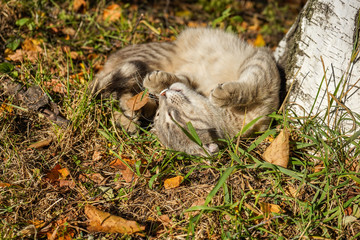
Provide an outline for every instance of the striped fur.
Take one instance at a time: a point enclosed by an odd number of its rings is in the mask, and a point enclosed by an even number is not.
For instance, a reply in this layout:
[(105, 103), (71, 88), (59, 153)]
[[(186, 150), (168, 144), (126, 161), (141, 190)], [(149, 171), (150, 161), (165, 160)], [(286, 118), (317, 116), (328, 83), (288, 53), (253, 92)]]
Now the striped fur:
[[(154, 95), (159, 97), (159, 102), (153, 126), (155, 132), (162, 143), (168, 147), (191, 154), (204, 155), (204, 149), (211, 154), (218, 150), (217, 139), (236, 136), (247, 123), (260, 116), (264, 116), (251, 128), (242, 135), (247, 136), (256, 131), (264, 130), (269, 125), (269, 119), (266, 115), (278, 108), (279, 100), (280, 80), (277, 67), (270, 51), (265, 48), (253, 48), (233, 34), (218, 30), (203, 28), (189, 28), (181, 33), (175, 42), (152, 43), (128, 46), (110, 56), (103, 69), (96, 77), (91, 86), (92, 90), (105, 96), (111, 96), (118, 101), (122, 112), (115, 114), (116, 122), (132, 131), (136, 130), (134, 123), (138, 123), (142, 116), (150, 117), (155, 113), (156, 103), (152, 100), (143, 108), (138, 111), (134, 112), (126, 106), (126, 101), (134, 95), (146, 88)], [(185, 127), (187, 122), (192, 122), (204, 146), (200, 147), (186, 136), (178, 125)]]

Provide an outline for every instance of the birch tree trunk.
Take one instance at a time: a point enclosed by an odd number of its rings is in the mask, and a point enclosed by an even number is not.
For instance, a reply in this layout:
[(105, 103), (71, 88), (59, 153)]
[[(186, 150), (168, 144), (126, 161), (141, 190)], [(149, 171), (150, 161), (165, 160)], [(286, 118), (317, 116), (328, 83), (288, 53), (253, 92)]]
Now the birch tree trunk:
[(317, 115), (322, 116), (325, 124), (345, 132), (351, 132), (359, 128), (360, 104), (360, 87), (359, 38), (359, 18), (360, 0), (308, 0), (295, 23), (281, 42), (275, 52), (275, 57), (279, 65), (284, 69), (287, 81), (285, 86), (290, 93), (288, 109), (299, 117), (305, 117)]

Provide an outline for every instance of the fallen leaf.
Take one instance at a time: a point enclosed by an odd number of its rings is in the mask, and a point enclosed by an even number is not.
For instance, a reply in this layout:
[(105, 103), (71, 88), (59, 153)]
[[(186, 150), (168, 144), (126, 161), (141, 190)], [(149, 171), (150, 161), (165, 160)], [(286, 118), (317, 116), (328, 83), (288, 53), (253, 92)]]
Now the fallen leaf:
[(11, 185), (12, 184), (1, 182), (0, 183), (0, 188), (10, 187)]
[(70, 175), (70, 173), (68, 169), (66, 168), (62, 168), (58, 170), (59, 174), (60, 174), (59, 177), (59, 178), (64, 179), (69, 175)]
[(258, 34), (257, 37), (253, 43), (253, 45), (257, 47), (261, 47), (265, 46), (266, 43), (265, 42), (262, 35), (260, 34)]
[(126, 183), (129, 183), (133, 181), (136, 177), (135, 173), (129, 168), (127, 167), (126, 169), (121, 171), (123, 179), (124, 179)]
[(65, 27), (67, 28), (63, 28), (62, 31), (65, 35), (73, 36), (77, 33), (76, 32), (73, 28), (69, 27)]
[(83, 182), (89, 182), (90, 180), (98, 184), (104, 183), (103, 182), (105, 178), (100, 174), (98, 173), (92, 173), (90, 174), (84, 174), (86, 175), (81, 174), (79, 177), (79, 180)]
[(88, 218), (90, 222), (89, 223), (88, 230), (92, 232), (98, 232), (115, 233), (130, 234), (138, 232), (145, 230), (145, 226), (143, 226), (134, 221), (127, 220), (125, 219), (97, 209), (96, 207), (89, 205), (85, 206), (85, 213)]
[(289, 158), (289, 134), (288, 130), (286, 128), (282, 129), (280, 133), (265, 151), (263, 155), (263, 159), (268, 162), (286, 168), (288, 164)]
[(86, 4), (85, 0), (74, 0), (73, 5), (73, 9), (75, 12), (79, 12), (84, 13), (86, 10)]
[(60, 179), (59, 181), (59, 185), (60, 187), (64, 187), (75, 188), (76, 185), (74, 181), (72, 180), (68, 180)]
[(99, 151), (94, 151), (92, 158), (93, 161), (98, 161), (102, 159), (102, 157), (103, 153)]
[(166, 226), (167, 226), (171, 225), (171, 221), (172, 222), (168, 215), (162, 215), (160, 216), (159, 217), (159, 218), (163, 225), (164, 224)]
[(316, 165), (313, 170), (314, 173), (321, 172), (325, 167), (323, 162), (321, 162), (321, 163)]
[(117, 4), (114, 3), (110, 5), (104, 10), (103, 15), (102, 17), (104, 21), (113, 22), (117, 20), (121, 17), (121, 7)]
[(265, 202), (260, 202), (259, 205), (260, 203), (260, 208), (265, 217), (267, 217), (271, 214), (269, 213), (282, 213), (283, 211), (280, 207), (279, 205), (267, 203)]
[(42, 41), (37, 39), (29, 38), (30, 39), (25, 39), (23, 43), (22, 44), (22, 48), (24, 51), (31, 52), (31, 51), (38, 52), (42, 52), (42, 48), (39, 46), (42, 42)]
[(8, 55), (8, 59), (10, 59), (12, 61), (23, 61), (24, 59), (28, 59), (29, 61), (35, 63), (38, 58), (38, 52), (34, 51), (25, 51), (21, 49), (17, 49), (14, 54)]
[(61, 166), (62, 165), (58, 164), (51, 170), (46, 174), (45, 179), (51, 182), (52, 183), (62, 180), (64, 180), (70, 173), (68, 169), (66, 168), (61, 168)]
[(53, 92), (61, 94), (65, 94), (67, 92), (65, 87), (59, 79), (52, 79), (49, 81), (44, 82), (44, 85), (50, 88)]
[(300, 189), (296, 188), (292, 187), (293, 186), (288, 186), (286, 189), (286, 195), (294, 198), (298, 198), (296, 197), (299, 196), (299, 192), (297, 191)]
[(70, 54), (70, 58), (74, 60), (79, 59), (79, 53), (75, 52), (76, 51), (71, 51)]
[(12, 115), (13, 107), (6, 103), (6, 100), (5, 102), (1, 104), (0, 109), (0, 116), (4, 113), (10, 113), (8, 114)]
[(133, 171), (133, 170), (128, 167), (123, 161), (125, 161), (129, 166), (133, 166), (135, 163), (136, 162), (132, 160), (125, 157), (122, 157), (122, 161), (121, 159), (117, 159), (111, 162), (110, 165), (111, 167), (119, 169), (125, 182), (128, 183), (132, 182), (137, 177)]
[(175, 188), (179, 186), (183, 180), (184, 179), (183, 176), (177, 176), (172, 178), (164, 180), (164, 185), (165, 189), (170, 189)]
[(49, 138), (42, 140), (32, 144), (27, 148), (29, 149), (33, 148), (37, 149), (46, 147), (50, 145), (53, 140), (53, 139), (54, 138), (50, 137)]
[(142, 91), (129, 99), (126, 103), (127, 107), (133, 110), (134, 111), (141, 109), (142, 107), (146, 105), (146, 104), (149, 100), (149, 93), (147, 92)]
[[(125, 170), (127, 167), (125, 163), (120, 159), (118, 159), (118, 158), (110, 162), (110, 167), (116, 168), (121, 170)], [(124, 157), (121, 158), (125, 161), (127, 160), (131, 160)]]
[(72, 228), (68, 227), (67, 218), (62, 218), (64, 219), (60, 219), (53, 223), (52, 229), (51, 227), (47, 233), (46, 231), (47, 239), (50, 240), (72, 240), (75, 234), (75, 230)]

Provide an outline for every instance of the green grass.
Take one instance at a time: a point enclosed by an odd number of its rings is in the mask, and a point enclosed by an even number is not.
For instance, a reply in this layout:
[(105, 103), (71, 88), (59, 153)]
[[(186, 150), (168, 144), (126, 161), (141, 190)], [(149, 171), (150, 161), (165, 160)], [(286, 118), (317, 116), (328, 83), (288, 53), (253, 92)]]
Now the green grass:
[[(47, 239), (46, 233), (52, 234), (60, 221), (66, 221), (67, 228), (61, 225), (57, 236), (73, 234), (73, 239), (87, 239), (91, 236), (97, 239), (129, 239), (142, 237), (103, 233), (88, 233), (84, 205), (90, 204), (110, 213), (146, 225), (145, 238), (169, 239), (180, 237), (191, 239), (235, 239), (244, 238), (295, 239), (306, 238), (331, 239), (357, 239), (360, 235), (359, 161), (360, 157), (359, 132), (347, 135), (328, 124), (327, 117), (293, 118), (288, 111), (272, 115), (276, 124), (255, 138), (236, 141), (224, 140), (226, 147), (217, 155), (205, 158), (191, 156), (164, 148), (149, 130), (145, 129), (135, 136), (131, 136), (121, 129), (115, 127), (111, 120), (113, 108), (111, 101), (103, 101), (89, 97), (87, 85), (110, 52), (130, 44), (152, 41), (163, 41), (171, 39), (184, 27), (180, 20), (174, 17), (177, 11), (184, 11), (179, 5), (169, 9), (170, 17), (165, 21), (162, 7), (151, 8), (147, 5), (121, 4), (122, 16), (111, 24), (101, 20), (103, 10), (109, 5), (104, 1), (89, 5), (84, 13), (73, 12), (72, 1), (4, 1), (2, 5), (4, 27), (1, 32), (0, 84), (10, 79), (27, 87), (37, 85), (57, 105), (60, 113), (70, 121), (70, 125), (63, 129), (35, 112), (15, 102), (12, 96), (6, 96), (1, 86), (0, 91), (1, 110), (0, 117), (0, 182), (11, 184), (0, 186), (0, 239), (34, 238)], [(269, 144), (268, 137), (276, 137), (279, 131), (276, 126), (289, 128), (291, 151), (289, 167), (283, 168), (263, 161), (262, 154)], [(190, 19), (245, 33), (246, 38), (255, 34), (239, 28), (239, 22), (251, 20), (235, 18), (238, 9), (235, 4), (231, 10), (221, 9), (212, 13), (213, 2), (209, 4), (201, 19)], [(5, 49), (17, 50), (22, 49), (22, 44), (29, 38), (40, 40), (42, 52), (36, 61), (6, 61)], [(72, 187), (47, 182), (47, 174), (58, 164), (69, 170), (70, 174), (66, 179), (76, 184)], [(134, 172), (132, 181), (126, 182), (122, 171), (111, 166), (111, 162), (119, 157)], [(185, 178), (179, 188), (165, 190), (163, 180), (180, 175)], [(52, 136), (54, 141), (44, 148), (28, 149), (29, 145)], [(277, 22), (271, 10), (280, 11), (268, 5), (265, 16), (271, 17), (268, 22)], [(74, 29), (76, 33), (69, 38), (61, 30), (66, 27)], [(333, 123), (351, 118), (346, 111), (344, 115), (339, 114)], [(198, 141), (190, 124), (186, 130), (190, 138)], [(161, 223), (160, 215), (166, 215), (171, 219), (170, 223)], [(53, 79), (62, 86), (62, 91), (57, 91), (52, 84)], [(144, 9), (142, 18), (136, 8)], [(266, 210), (265, 206), (273, 206), (275, 210)], [(190, 6), (201, 13), (196, 4)], [(94, 174), (100, 174), (102, 179), (96, 179)], [(71, 57), (71, 52), (77, 53), (78, 57)], [(341, 85), (336, 92), (343, 92)], [(334, 99), (330, 107), (337, 105)], [(359, 116), (353, 116), (359, 124)], [(101, 153), (99, 158), (93, 153)]]

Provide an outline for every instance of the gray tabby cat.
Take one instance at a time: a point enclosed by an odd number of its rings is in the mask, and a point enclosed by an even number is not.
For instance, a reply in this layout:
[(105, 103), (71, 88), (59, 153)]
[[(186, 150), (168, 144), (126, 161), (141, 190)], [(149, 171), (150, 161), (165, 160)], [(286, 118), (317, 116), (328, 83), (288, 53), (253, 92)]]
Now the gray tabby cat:
[[(176, 150), (196, 155), (205, 155), (204, 150), (211, 154), (218, 151), (218, 139), (236, 136), (247, 123), (261, 116), (260, 120), (242, 135), (247, 136), (256, 131), (261, 131), (267, 129), (270, 119), (266, 115), (274, 111), (278, 107), (279, 101), (280, 80), (278, 69), (270, 51), (265, 48), (253, 48), (233, 34), (218, 30), (203, 28), (189, 28), (182, 32), (174, 42), (151, 43), (131, 46), (122, 49), (110, 56), (103, 69), (96, 77), (91, 86), (92, 90), (106, 96), (110, 95), (118, 101), (122, 112), (114, 114), (116, 122), (131, 131), (135, 130), (134, 123), (138, 123), (140, 116), (150, 117), (156, 112), (154, 119), (153, 128), (160, 141), (166, 146)], [(133, 111), (125, 104), (130, 98), (145, 88), (151, 93), (159, 97), (159, 103), (157, 108), (155, 101), (150, 101), (141, 110)], [(184, 134), (179, 125), (185, 128), (188, 122), (192, 123), (202, 142), (202, 147), (195, 143)]]

